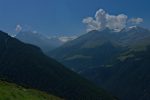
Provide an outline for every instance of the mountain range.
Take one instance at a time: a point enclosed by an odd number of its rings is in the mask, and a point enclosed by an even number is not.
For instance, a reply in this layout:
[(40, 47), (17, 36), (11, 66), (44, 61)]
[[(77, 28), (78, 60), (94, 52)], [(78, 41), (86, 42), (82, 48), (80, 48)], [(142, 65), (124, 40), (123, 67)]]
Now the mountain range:
[(102, 89), (96, 86), (96, 85), (89, 81), (83, 78), (79, 75), (72, 71), (66, 68), (61, 64), (54, 60), (54, 59), (50, 58), (43, 53), (40, 48), (33, 45), (24, 43), (15, 38), (9, 36), (7, 33), (0, 31), (0, 80), (2, 80), (17, 84), (23, 86), (27, 88), (32, 88), (43, 91), (62, 98), (66, 100), (116, 100), (113, 96), (106, 92)]
[(58, 47), (62, 45), (64, 42), (62, 41), (57, 37), (53, 37), (49, 38), (46, 36), (42, 34), (33, 32), (31, 31), (22, 31), (18, 33), (15, 37), (16, 38), (23, 42), (35, 45), (41, 48), (44, 53), (45, 51), (45, 53)]
[(87, 33), (72, 41), (68, 42), (54, 50), (50, 52), (49, 51), (49, 56), (57, 60), (62, 63), (69, 68), (90, 80), (94, 82), (98, 85), (101, 86), (114, 95), (118, 97), (122, 100), (149, 100), (150, 98), (150, 73), (149, 75), (150, 68), (150, 64), (147, 62), (150, 62), (150, 57), (149, 52), (150, 48), (150, 31), (147, 29), (141, 27), (135, 26), (133, 27), (126, 28), (118, 32), (109, 29), (105, 29), (101, 31), (97, 31), (95, 30)]

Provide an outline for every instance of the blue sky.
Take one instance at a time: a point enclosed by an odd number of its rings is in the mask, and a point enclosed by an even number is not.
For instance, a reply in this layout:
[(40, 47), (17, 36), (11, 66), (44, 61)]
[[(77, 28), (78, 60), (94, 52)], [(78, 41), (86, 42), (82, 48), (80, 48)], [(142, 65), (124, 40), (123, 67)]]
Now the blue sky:
[(141, 25), (145, 27), (150, 28), (150, 10), (150, 5), (149, 7), (150, 1), (148, 0), (0, 0), (0, 30), (2, 30), (11, 33), (15, 33), (15, 31), (16, 25), (20, 25), (25, 29), (39, 32), (45, 34), (54, 34), (58, 33), (59, 34), (77, 34), (86, 32), (86, 27), (82, 22), (82, 20), (86, 17), (90, 16), (94, 16), (97, 10), (101, 8), (113, 15), (122, 13), (128, 15), (129, 18), (135, 17), (139, 17), (144, 19), (144, 21)]

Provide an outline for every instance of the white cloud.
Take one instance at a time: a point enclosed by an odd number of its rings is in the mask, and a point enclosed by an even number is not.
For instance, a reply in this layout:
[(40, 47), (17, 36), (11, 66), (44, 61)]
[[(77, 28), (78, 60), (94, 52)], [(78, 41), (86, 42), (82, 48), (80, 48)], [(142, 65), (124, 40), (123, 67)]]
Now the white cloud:
[(106, 26), (106, 21), (107, 19), (106, 18), (107, 14), (106, 13), (103, 9), (99, 9), (96, 13), (95, 16), (96, 22), (100, 23), (99, 24), (99, 28), (102, 29), (104, 29)]
[(22, 26), (18, 24), (19, 25), (17, 25), (15, 30), (17, 31), (15, 32), (19, 32), (22, 31)]
[(107, 23), (106, 27), (108, 27), (110, 29), (114, 30), (119, 31), (126, 27), (127, 18), (128, 18), (126, 15), (122, 14), (116, 16), (114, 15), (109, 15), (108, 13), (106, 20), (107, 18)]
[(87, 31), (98, 30), (100, 30), (100, 23), (96, 21), (91, 17), (90, 17), (83, 19), (83, 23), (87, 24)]
[(83, 20), (82, 22), (87, 25), (87, 31), (96, 30), (102, 30), (106, 28), (113, 29), (111, 30), (119, 31), (126, 27), (128, 21), (130, 23), (134, 23), (138, 24), (144, 21), (143, 20), (142, 18), (136, 18), (128, 19), (128, 16), (124, 14), (112, 15), (108, 13), (102, 9), (99, 9), (96, 13), (94, 18), (92, 17), (88, 17), (84, 19)]
[(83, 23), (86, 24), (87, 24), (87, 31), (97, 30), (101, 30), (105, 28), (106, 26), (106, 13), (103, 9), (99, 9), (96, 13), (95, 15), (95, 19), (91, 18), (93, 17), (88, 17), (84, 19), (83, 18)]
[(130, 20), (129, 18), (129, 23), (135, 24), (139, 24), (143, 22), (143, 19), (141, 18), (131, 18)]
[(77, 36), (61, 36), (63, 37), (59, 37), (59, 40), (63, 42), (67, 42), (73, 40), (77, 38)]

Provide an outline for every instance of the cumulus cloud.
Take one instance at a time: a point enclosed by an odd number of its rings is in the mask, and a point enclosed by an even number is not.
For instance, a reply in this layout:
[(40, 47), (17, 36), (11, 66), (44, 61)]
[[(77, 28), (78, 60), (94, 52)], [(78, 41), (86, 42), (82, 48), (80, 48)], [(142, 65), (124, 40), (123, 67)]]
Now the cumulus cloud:
[(83, 23), (87, 24), (87, 31), (98, 30), (100, 30), (101, 29), (100, 24), (99, 22), (95, 21), (92, 17), (88, 17), (88, 18), (83, 19)]
[(22, 31), (22, 26), (18, 24), (19, 25), (17, 25), (15, 30), (17, 31), (15, 32), (19, 32)]
[(84, 18), (82, 22), (87, 25), (87, 31), (96, 30), (104, 30), (102, 29), (108, 28), (115, 31), (119, 31), (126, 27), (128, 21), (130, 23), (134, 23), (138, 24), (142, 22), (144, 20), (141, 18), (136, 18), (128, 19), (128, 16), (124, 14), (112, 15), (108, 13), (102, 9), (99, 9), (96, 13), (94, 18), (92, 17), (90, 17)]
[(84, 21), (81, 21), (85, 24), (87, 24), (87, 31), (97, 30), (101, 30), (105, 28), (106, 26), (106, 12), (102, 9), (100, 9), (96, 12), (95, 17), (96, 18), (88, 17), (82, 20)]
[(117, 31), (119, 31), (126, 27), (127, 19), (129, 17), (125, 16), (127, 15), (121, 14), (116, 16), (114, 15), (107, 15), (107, 23), (106, 27), (108, 27), (110, 29)]
[(141, 18), (131, 18), (129, 21), (129, 23), (135, 24), (139, 24), (143, 22), (143, 19)]
[(96, 23), (97, 21), (100, 25), (99, 24), (100, 29), (104, 29), (106, 25), (106, 19), (107, 21), (106, 17), (107, 19), (107, 14), (103, 9), (99, 9), (96, 13), (95, 15)]

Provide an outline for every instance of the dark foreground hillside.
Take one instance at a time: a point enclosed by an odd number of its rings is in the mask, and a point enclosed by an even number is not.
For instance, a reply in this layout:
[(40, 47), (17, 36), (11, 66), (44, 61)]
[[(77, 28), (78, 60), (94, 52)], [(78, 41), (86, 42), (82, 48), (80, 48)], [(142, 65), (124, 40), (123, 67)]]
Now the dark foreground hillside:
[(4, 32), (0, 32), (0, 78), (23, 86), (38, 89), (63, 98), (67, 100), (114, 100), (114, 98), (103, 90), (95, 86), (91, 83), (86, 80), (75, 73), (67, 69), (62, 65), (54, 60), (44, 55), (38, 47), (31, 45), (25, 44), (14, 38), (12, 38), (5, 33)]

